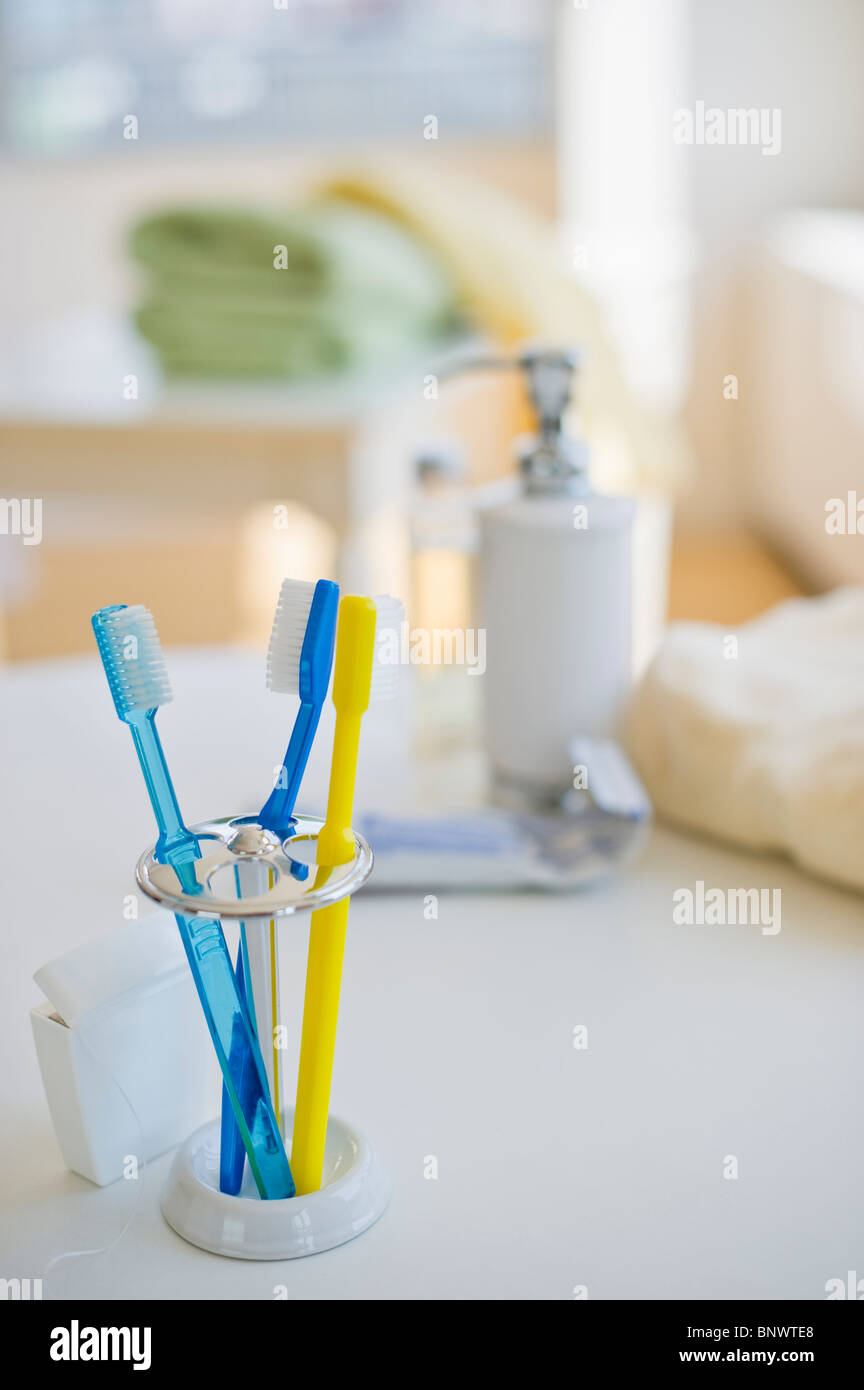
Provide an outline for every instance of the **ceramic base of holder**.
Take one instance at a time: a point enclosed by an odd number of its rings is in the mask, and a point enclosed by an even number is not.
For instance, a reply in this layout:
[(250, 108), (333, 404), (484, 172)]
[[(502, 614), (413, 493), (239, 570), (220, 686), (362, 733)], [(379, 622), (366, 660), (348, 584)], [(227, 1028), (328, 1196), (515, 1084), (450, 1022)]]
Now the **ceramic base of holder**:
[[(175, 1232), (187, 1241), (214, 1254), (249, 1260), (280, 1260), (297, 1258), (333, 1249), (357, 1237), (377, 1221), (388, 1205), (391, 1191), (390, 1179), (366, 1135), (333, 1115), (328, 1122), (323, 1185), (319, 1191), (290, 1199), (263, 1201), (258, 1197), (247, 1163), (241, 1194), (230, 1196), (218, 1191), (220, 1123), (215, 1119), (192, 1134), (175, 1154), (162, 1200), (162, 1214)], [(286, 1112), (284, 1132), (291, 1133), (293, 1113)]]

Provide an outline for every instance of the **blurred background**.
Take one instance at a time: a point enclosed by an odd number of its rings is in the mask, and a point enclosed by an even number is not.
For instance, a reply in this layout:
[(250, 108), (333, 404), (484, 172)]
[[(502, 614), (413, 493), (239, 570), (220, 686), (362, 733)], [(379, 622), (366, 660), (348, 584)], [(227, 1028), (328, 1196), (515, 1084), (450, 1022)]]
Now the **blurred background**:
[[(637, 648), (643, 662), (667, 614), (738, 623), (784, 596), (864, 578), (855, 536), (826, 534), (825, 506), (864, 465), (864, 97), (860, 82), (864, 11), (861, 0), (730, 0), (720, 7), (674, 0), (109, 0), (1, 0), (3, 337), (0, 341), (0, 491), (6, 505), (0, 548), (0, 650), (7, 661), (90, 650), (89, 613), (111, 600), (148, 603), (166, 643), (263, 642), (281, 575), (333, 575), (351, 587), (404, 595), (413, 623), (449, 628), (470, 623), (475, 507), (512, 473), (511, 440), (531, 423), (516, 374), (460, 367), (535, 339), (577, 343), (587, 350), (574, 424), (592, 447), (597, 485), (639, 498)], [(673, 113), (704, 106), (781, 112), (773, 148), (677, 143)], [(41, 532), (29, 534), (8, 500), (41, 499)]]

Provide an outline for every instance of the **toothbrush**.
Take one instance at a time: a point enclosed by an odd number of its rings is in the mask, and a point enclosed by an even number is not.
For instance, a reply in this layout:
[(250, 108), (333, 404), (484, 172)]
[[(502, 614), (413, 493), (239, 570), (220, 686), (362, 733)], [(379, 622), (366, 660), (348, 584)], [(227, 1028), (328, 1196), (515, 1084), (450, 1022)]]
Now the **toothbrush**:
[[(300, 704), (284, 758), (272, 790), (259, 815), (259, 824), (283, 840), (293, 834), (293, 816), (296, 800), (327, 695), (332, 668), (340, 587), (334, 581), (320, 580), (316, 583), (286, 579), (281, 586), (268, 650), (267, 683), (272, 692), (299, 696)], [(280, 1111), (281, 1053), (275, 1043), (278, 1020), (278, 933), (274, 920), (249, 935), (250, 971), (259, 1019), (270, 1019), (269, 1042), (265, 1048), (261, 1030), (259, 1034), (277, 1115)], [(292, 870), (299, 878), (308, 876), (309, 866), (297, 864)]]
[[(339, 610), (333, 692), (336, 719), (326, 819), (317, 841), (318, 880), (326, 879), (332, 866), (349, 862), (355, 853), (351, 825), (361, 722), (370, 700), (394, 695), (399, 667), (374, 659), (385, 628), (399, 628), (402, 606), (393, 598), (371, 599), (352, 596), (343, 598)], [(291, 1163), (299, 1195), (321, 1188), (345, 939), (350, 898), (346, 898), (314, 913), (311, 920)]]
[[(218, 918), (191, 919), (178, 912), (175, 916), (259, 1194), (264, 1199), (294, 1196), (294, 1183), (269, 1096), (258, 1042), (238, 985)], [(156, 709), (172, 699), (161, 647), (151, 613), (144, 606), (111, 605), (93, 614), (92, 625), (117, 714), (129, 726), (159, 829), (155, 856), (174, 870), (184, 894), (201, 893), (194, 866), (201, 853), (196, 839), (184, 825), (155, 723)]]
[[(337, 583), (323, 579), (315, 583), (285, 579), (281, 587), (268, 650), (267, 683), (272, 692), (300, 695), (300, 706), (279, 774), (258, 818), (260, 825), (285, 840), (292, 832), (292, 818), (296, 799), (327, 694), (332, 666), (339, 592)], [(244, 974), (251, 1010), (259, 1021), (258, 1034), (275, 1112), (281, 1117), (281, 1054), (275, 1043), (278, 1020), (278, 934), (275, 921), (245, 924), (238, 953), (238, 976)], [(219, 1190), (236, 1193), (242, 1181), (244, 1155), (228, 1098), (223, 1095)]]
[(287, 579), (282, 584), (268, 650), (267, 675), (268, 688), (273, 692), (299, 695), (300, 705), (284, 760), (272, 792), (262, 808), (259, 818), (260, 825), (283, 839), (290, 834), (294, 806), (327, 693), (333, 661), (339, 594), (338, 584), (322, 579), (315, 584)]

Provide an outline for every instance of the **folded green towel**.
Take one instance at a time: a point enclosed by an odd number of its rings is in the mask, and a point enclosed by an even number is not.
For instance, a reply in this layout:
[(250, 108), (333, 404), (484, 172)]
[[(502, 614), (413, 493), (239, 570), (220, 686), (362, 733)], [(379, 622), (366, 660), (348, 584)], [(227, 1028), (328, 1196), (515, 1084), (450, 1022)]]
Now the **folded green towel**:
[(153, 344), (167, 373), (174, 375), (219, 376), (304, 376), (381, 366), (409, 349), (448, 336), (457, 322), (452, 285), (430, 254), (388, 217), (334, 201), (318, 203), (280, 217), (217, 209), (189, 209), (157, 214), (138, 225), (132, 236), (133, 255), (150, 271), (150, 290), (136, 316), (139, 331)]
[[(238, 210), (189, 208), (161, 212), (142, 221), (131, 232), (131, 254), (158, 277), (191, 294), (290, 295), (299, 288), (308, 293), (324, 288), (328, 271), (327, 254), (295, 218), (281, 219)], [(275, 246), (286, 246), (287, 271), (280, 272), (278, 282), (273, 276)]]
[[(405, 320), (358, 300), (353, 310), (334, 316), (326, 309), (283, 308), (277, 313), (205, 302), (183, 304), (153, 295), (137, 311), (136, 321), (141, 334), (156, 346), (165, 371), (174, 376), (271, 377), (311, 376), (357, 369), (396, 360), (408, 343)], [(424, 340), (420, 333), (411, 335), (415, 345)]]

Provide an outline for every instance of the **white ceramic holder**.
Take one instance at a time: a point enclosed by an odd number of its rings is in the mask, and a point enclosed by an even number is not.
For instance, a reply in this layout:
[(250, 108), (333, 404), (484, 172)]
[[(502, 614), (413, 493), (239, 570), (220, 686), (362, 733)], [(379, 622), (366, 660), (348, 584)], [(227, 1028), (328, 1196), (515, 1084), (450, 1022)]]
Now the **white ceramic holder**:
[[(247, 1166), (239, 1195), (219, 1191), (220, 1121), (214, 1120), (195, 1131), (176, 1153), (161, 1206), (166, 1221), (184, 1240), (213, 1253), (240, 1259), (279, 1260), (295, 1258), (338, 1247), (364, 1232), (383, 1214), (390, 1197), (390, 1180), (366, 1136), (333, 1115), (328, 1121), (322, 1187), (316, 1192), (284, 1199), (261, 1200)], [(317, 818), (295, 815), (291, 835), (283, 840), (261, 828), (254, 816), (246, 815), (206, 822), (190, 827), (203, 850), (194, 867), (200, 890), (194, 896), (184, 892), (174, 870), (155, 859), (155, 846), (140, 857), (136, 873), (140, 888), (163, 907), (193, 917), (216, 917), (247, 921), (272, 918), (282, 928), (297, 917), (356, 892), (371, 872), (373, 857), (366, 840), (355, 832), (355, 855), (350, 863), (333, 866), (318, 863), (317, 840), (323, 822)], [(238, 897), (239, 869), (254, 863), (266, 869), (253, 893)], [(293, 1111), (283, 1112), (282, 1134), (293, 1133)]]
[[(191, 1243), (215, 1254), (249, 1260), (286, 1260), (319, 1253), (347, 1243), (375, 1223), (387, 1207), (391, 1191), (390, 1178), (365, 1134), (332, 1115), (328, 1124), (322, 1189), (312, 1193), (283, 1200), (261, 1201), (247, 1167), (240, 1195), (230, 1196), (219, 1191), (219, 1121), (215, 1120), (196, 1131), (176, 1152), (162, 1201), (163, 1216), (176, 1233)], [(292, 1132), (293, 1112), (284, 1114), (284, 1133)]]

